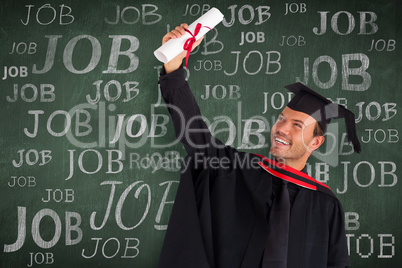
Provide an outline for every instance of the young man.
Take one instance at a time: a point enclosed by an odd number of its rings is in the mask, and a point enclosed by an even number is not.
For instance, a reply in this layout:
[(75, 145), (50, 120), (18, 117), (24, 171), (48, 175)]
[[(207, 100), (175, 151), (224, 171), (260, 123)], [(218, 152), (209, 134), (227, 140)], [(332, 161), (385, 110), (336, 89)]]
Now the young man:
[[(303, 268), (348, 267), (349, 261), (344, 226), (343, 211), (340, 203), (328, 187), (307, 175), (305, 166), (308, 158), (324, 141), (323, 134), (331, 118), (345, 118), (349, 137), (356, 151), (360, 152), (360, 146), (356, 137), (353, 114), (341, 106), (334, 104), (302, 84), (296, 83), (285, 87), (296, 94), (279, 116), (277, 121), (271, 130), (271, 144), (270, 153), (276, 160), (257, 155), (238, 151), (234, 148), (227, 146), (212, 136), (203, 120), (198, 106), (184, 77), (182, 62), (187, 53), (183, 53), (165, 65), (160, 77), (160, 83), (162, 94), (172, 118), (176, 136), (183, 144), (188, 154), (185, 161), (189, 164), (182, 173), (180, 183), (165, 239), (158, 267), (246, 267)], [(177, 38), (185, 34), (186, 24), (183, 24), (163, 37), (163, 44), (172, 38)], [(194, 46), (200, 44), (200, 39)]]

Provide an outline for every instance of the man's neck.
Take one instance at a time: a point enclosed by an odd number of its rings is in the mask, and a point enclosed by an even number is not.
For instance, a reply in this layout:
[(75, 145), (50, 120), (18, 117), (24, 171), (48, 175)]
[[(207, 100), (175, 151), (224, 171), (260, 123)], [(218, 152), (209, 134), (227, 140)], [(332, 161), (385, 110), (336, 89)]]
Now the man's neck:
[(302, 160), (293, 161), (290, 159), (282, 159), (282, 162), (281, 160), (277, 161), (282, 163), (285, 164), (285, 165), (297, 170), (300, 171), (306, 166), (306, 162), (308, 161), (300, 161)]

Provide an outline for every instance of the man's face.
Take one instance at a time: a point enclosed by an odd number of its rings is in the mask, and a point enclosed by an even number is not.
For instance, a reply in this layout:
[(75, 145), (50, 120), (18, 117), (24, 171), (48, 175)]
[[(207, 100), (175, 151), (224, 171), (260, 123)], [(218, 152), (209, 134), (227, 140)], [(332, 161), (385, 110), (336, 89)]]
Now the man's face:
[(296, 162), (305, 163), (313, 150), (317, 149), (323, 143), (323, 139), (322, 135), (319, 141), (318, 138), (313, 136), (315, 126), (317, 122), (314, 118), (304, 113), (296, 111), (286, 107), (279, 116), (277, 121), (271, 129), (271, 144), (270, 153), (279, 160), (284, 160), (286, 165), (291, 165), (291, 163)]

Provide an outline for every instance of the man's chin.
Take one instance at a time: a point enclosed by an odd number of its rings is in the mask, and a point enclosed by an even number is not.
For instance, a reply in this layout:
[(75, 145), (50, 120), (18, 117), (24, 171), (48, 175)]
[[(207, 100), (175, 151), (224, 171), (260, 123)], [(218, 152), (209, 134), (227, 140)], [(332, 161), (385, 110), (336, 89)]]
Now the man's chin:
[(285, 154), (284, 152), (280, 152), (282, 151), (277, 148), (271, 148), (270, 151), (270, 155), (271, 155), (277, 158), (283, 158)]
[(275, 161), (280, 163), (282, 164), (286, 164), (286, 157), (284, 155), (280, 154), (279, 153), (274, 151), (270, 151), (270, 156), (274, 158)]

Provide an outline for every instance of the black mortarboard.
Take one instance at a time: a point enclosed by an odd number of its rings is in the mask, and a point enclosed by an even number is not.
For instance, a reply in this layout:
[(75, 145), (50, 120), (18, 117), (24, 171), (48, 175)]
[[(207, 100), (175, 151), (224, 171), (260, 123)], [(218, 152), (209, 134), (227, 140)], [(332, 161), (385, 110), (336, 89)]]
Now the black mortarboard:
[(287, 105), (290, 109), (305, 113), (313, 117), (320, 125), (324, 132), (325, 132), (331, 119), (345, 118), (348, 139), (352, 143), (355, 152), (360, 153), (361, 149), (359, 141), (356, 133), (355, 120), (354, 114), (343, 106), (334, 103), (301, 83), (295, 83), (284, 87), (295, 94), (295, 95)]

